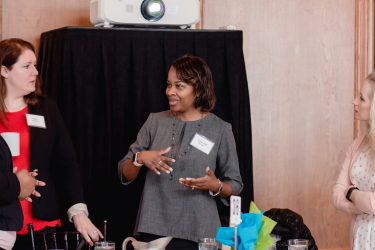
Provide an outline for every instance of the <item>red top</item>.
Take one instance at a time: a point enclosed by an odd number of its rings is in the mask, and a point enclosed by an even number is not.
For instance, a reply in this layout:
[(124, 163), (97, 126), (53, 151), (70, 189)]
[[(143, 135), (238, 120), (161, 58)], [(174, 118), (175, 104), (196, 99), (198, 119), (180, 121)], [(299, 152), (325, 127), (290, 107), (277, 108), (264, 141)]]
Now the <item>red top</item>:
[[(17, 171), (24, 169), (30, 172), (30, 158), (29, 135), (29, 128), (26, 121), (26, 115), (28, 112), (28, 105), (23, 110), (16, 112), (11, 113), (7, 112), (8, 119), (5, 120), (9, 128), (8, 129), (0, 123), (0, 133), (7, 132), (16, 132), (20, 133), (20, 155), (13, 157), (13, 167), (17, 167)], [(25, 200), (20, 203), (21, 204), (24, 216), (23, 227), (21, 231), (17, 232), (19, 234), (24, 234), (28, 233), (27, 224), (33, 223), (34, 230), (37, 231), (41, 230), (47, 226), (51, 227), (55, 227), (56, 225), (61, 226), (61, 221), (59, 219), (52, 221), (47, 221), (41, 220), (32, 216), (32, 210), (31, 203)], [(34, 199), (39, 199), (36, 197), (31, 197)]]

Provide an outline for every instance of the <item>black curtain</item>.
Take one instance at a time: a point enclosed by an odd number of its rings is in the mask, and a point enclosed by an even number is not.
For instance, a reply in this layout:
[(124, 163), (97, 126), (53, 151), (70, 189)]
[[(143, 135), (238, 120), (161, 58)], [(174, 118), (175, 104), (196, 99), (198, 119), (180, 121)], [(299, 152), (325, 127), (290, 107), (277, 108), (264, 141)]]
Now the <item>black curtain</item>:
[[(132, 235), (145, 176), (145, 167), (137, 179), (129, 186), (121, 186), (117, 172), (117, 164), (125, 155), (131, 143), (135, 141), (138, 132), (150, 113), (168, 110), (169, 106), (165, 93), (168, 72), (172, 61), (186, 54), (195, 55), (204, 59), (212, 70), (217, 101), (213, 113), (222, 119), (232, 124), (244, 187), (242, 194), (242, 212), (248, 212), (250, 203), (253, 198), (252, 151), (249, 95), (242, 47), (243, 31), (138, 29), (124, 28), (95, 28), (68, 27), (42, 33), (38, 57), (38, 67), (43, 83), (43, 92), (57, 102), (71, 136), (82, 172), (86, 202), (88, 206), (91, 220), (100, 228), (104, 219), (109, 221), (109, 240), (116, 241), (119, 247), (124, 238)], [(66, 221), (66, 208), (63, 201), (65, 195), (61, 192), (62, 208), (61, 214), (64, 227), (70, 227)], [(220, 214), (229, 215), (229, 210), (219, 204)]]

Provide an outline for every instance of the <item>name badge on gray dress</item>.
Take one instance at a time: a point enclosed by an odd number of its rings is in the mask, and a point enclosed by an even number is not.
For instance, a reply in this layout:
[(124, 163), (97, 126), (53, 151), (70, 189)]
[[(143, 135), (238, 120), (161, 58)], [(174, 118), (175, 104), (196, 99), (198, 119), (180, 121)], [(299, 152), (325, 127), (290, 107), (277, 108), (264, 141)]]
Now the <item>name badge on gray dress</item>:
[(204, 136), (196, 132), (191, 142), (190, 141), (190, 145), (207, 154), (208, 156), (215, 143)]

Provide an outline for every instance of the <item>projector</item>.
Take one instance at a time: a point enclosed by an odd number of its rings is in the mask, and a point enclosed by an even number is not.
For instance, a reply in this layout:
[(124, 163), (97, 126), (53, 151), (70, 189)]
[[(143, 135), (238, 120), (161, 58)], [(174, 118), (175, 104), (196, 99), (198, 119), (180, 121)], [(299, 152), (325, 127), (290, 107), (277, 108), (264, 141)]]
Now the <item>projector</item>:
[(90, 19), (91, 23), (98, 27), (102, 26), (107, 27), (113, 27), (114, 25), (149, 26), (179, 26), (182, 28), (189, 26), (193, 26), (200, 21), (200, 5), (198, 0), (118, 0), (91, 0), (90, 7)]

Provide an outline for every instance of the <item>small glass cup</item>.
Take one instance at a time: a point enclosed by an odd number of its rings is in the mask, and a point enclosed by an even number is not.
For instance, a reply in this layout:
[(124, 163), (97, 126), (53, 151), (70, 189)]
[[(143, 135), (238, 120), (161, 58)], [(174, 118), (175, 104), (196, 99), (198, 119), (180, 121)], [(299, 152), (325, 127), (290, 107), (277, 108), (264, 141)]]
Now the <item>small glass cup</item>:
[(218, 250), (218, 242), (213, 238), (200, 238), (202, 239), (198, 239), (199, 249), (200, 250)]
[(291, 239), (289, 240), (288, 241), (288, 250), (308, 250), (308, 247), (309, 241), (304, 239)]
[(101, 242), (97, 242), (96, 241), (94, 250), (115, 250), (115, 244), (114, 242), (102, 241)]

